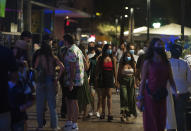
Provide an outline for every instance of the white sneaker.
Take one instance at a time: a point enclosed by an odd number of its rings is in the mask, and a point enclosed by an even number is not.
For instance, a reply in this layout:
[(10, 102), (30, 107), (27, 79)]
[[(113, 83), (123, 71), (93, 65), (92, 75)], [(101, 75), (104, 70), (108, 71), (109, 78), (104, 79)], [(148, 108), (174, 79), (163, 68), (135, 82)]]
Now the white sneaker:
[(72, 130), (79, 130), (78, 125), (77, 123), (73, 123), (72, 128)]
[(90, 117), (93, 116), (93, 112), (91, 112), (87, 115)]
[(72, 126), (73, 125), (72, 121), (66, 121), (65, 126), (64, 124), (64, 128), (67, 128)]
[(98, 112), (96, 112), (96, 117), (99, 118), (100, 118), (100, 113)]

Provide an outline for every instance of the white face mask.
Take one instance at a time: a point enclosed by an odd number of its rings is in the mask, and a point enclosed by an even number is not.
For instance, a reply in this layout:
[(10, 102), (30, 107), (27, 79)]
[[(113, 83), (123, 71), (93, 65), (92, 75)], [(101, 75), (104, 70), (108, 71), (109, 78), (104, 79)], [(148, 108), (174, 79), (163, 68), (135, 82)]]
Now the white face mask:
[(126, 62), (131, 61), (131, 57), (126, 57), (125, 60), (128, 61)]
[(129, 50), (129, 51), (133, 56), (135, 54), (135, 50)]

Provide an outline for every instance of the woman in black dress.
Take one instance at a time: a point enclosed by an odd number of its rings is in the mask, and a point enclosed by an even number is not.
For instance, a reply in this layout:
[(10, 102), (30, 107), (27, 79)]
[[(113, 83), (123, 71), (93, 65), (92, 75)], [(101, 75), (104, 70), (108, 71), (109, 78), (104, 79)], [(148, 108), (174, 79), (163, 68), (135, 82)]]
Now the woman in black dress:
[(102, 56), (99, 57), (98, 62), (96, 66), (96, 81), (98, 85), (97, 87), (102, 89), (102, 113), (100, 117), (100, 119), (105, 119), (105, 112), (106, 98), (107, 98), (108, 116), (108, 121), (112, 121), (113, 119), (111, 108), (112, 101), (111, 96), (112, 98), (112, 88), (113, 88), (118, 85), (117, 82), (117, 78), (116, 63), (116, 59), (112, 54), (112, 46), (113, 45), (107, 44), (103, 47)]

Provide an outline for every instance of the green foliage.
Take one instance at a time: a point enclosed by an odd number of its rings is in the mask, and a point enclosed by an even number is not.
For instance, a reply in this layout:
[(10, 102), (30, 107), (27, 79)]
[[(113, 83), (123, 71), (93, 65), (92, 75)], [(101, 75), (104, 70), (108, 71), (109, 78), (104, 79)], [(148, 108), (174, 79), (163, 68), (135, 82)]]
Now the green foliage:
[(112, 44), (116, 46), (119, 45), (119, 40), (120, 39), (116, 38), (116, 35), (119, 34), (120, 30), (120, 26), (117, 26), (117, 34), (116, 34), (116, 26), (115, 26), (111, 24), (99, 24), (97, 27), (97, 28), (101, 34), (105, 35), (106, 36), (107, 36), (112, 39)]
[(184, 47), (182, 57), (184, 58), (185, 55), (190, 54), (191, 54), (191, 37), (190, 35), (187, 41), (183, 41), (179, 43), (183, 46), (183, 49)]

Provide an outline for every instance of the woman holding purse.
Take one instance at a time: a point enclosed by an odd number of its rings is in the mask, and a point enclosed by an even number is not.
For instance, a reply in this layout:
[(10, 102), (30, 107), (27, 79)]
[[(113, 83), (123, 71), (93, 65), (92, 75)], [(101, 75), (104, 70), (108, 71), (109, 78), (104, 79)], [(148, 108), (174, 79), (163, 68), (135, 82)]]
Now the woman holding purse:
[[(174, 81), (173, 78), (170, 64), (168, 60), (165, 52), (164, 43), (158, 38), (153, 38), (151, 42), (150, 43), (148, 50), (146, 54), (146, 58), (143, 65), (142, 75), (140, 88), (139, 101), (138, 108), (142, 110), (143, 112), (143, 117), (144, 131), (163, 131), (165, 130), (166, 122), (166, 98), (168, 94), (166, 87), (167, 86), (167, 82), (169, 81), (171, 86), (175, 93), (176, 91), (176, 86)], [(143, 106), (141, 105), (144, 105), (144, 109), (143, 111)]]

